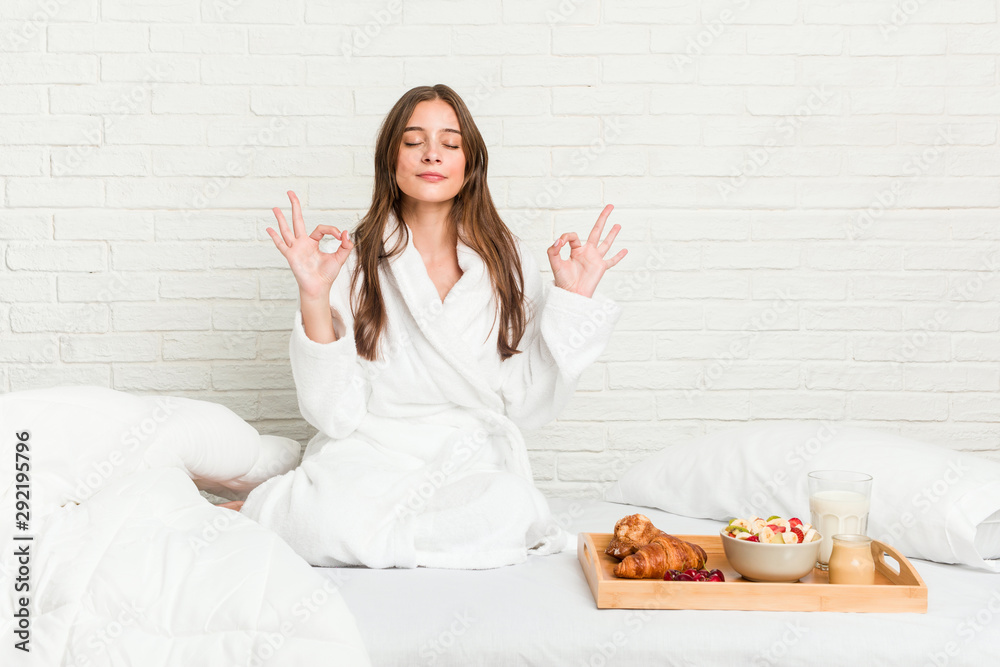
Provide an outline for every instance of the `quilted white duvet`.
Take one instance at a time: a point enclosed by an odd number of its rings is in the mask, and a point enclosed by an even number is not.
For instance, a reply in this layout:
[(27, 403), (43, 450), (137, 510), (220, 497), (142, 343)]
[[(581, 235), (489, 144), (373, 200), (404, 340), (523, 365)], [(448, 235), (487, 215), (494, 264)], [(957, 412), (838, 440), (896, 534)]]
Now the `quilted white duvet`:
[(257, 666), (370, 665), (353, 617), (341, 598), (335, 581), (320, 576), (280, 538), (239, 513), (211, 505), (198, 492), (199, 487), (240, 498), (266, 478), (289, 470), (298, 463), (298, 443), (284, 438), (262, 436), (225, 407), (210, 402), (163, 396), (138, 396), (88, 385), (0, 394), (0, 591), (0, 665)]

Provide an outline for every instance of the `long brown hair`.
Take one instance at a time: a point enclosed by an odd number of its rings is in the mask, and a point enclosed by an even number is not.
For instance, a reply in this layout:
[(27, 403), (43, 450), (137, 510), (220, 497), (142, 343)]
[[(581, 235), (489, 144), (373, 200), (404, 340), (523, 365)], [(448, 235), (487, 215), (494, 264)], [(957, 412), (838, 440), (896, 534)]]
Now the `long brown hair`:
[[(378, 268), (406, 247), (409, 231), (402, 219), (402, 196), (396, 180), (396, 166), (404, 129), (417, 104), (424, 101), (443, 100), (453, 108), (459, 120), (466, 163), (464, 185), (452, 203), (449, 222), (457, 228), (458, 237), (481, 257), (488, 270), (500, 317), (497, 348), (502, 361), (518, 353), (517, 346), (524, 334), (527, 317), (524, 301), (524, 278), (516, 239), (499, 215), (493, 203), (487, 184), (488, 153), (485, 143), (464, 101), (451, 87), (442, 84), (412, 88), (399, 99), (382, 122), (375, 147), (374, 187), (370, 209), (352, 233), (358, 259), (351, 279), (350, 293), (354, 295), (359, 281), (361, 285), (356, 308), (352, 298), (355, 340), (359, 355), (370, 361), (377, 360), (378, 343), (386, 325), (387, 316)], [(388, 253), (384, 247), (383, 239), (390, 212), (394, 213), (400, 229), (392, 230), (398, 241)]]

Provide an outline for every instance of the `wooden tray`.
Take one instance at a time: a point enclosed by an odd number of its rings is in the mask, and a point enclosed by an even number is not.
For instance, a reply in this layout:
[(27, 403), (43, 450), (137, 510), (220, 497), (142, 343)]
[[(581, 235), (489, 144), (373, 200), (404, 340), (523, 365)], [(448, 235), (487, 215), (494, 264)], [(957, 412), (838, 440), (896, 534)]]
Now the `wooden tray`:
[[(927, 613), (927, 587), (910, 562), (893, 548), (879, 541), (871, 541), (876, 568), (876, 582), (872, 585), (834, 585), (829, 583), (827, 572), (818, 569), (794, 583), (751, 582), (742, 578), (730, 565), (723, 550), (720, 535), (676, 535), (681, 539), (701, 545), (709, 556), (705, 569), (720, 569), (725, 576), (726, 582), (678, 582), (649, 579), (624, 579), (613, 576), (613, 567), (620, 561), (603, 553), (614, 535), (604, 533), (580, 533), (578, 539), (578, 556), (598, 608), (799, 611), (868, 612), (891, 613), (900, 612)], [(899, 573), (884, 560), (887, 554), (899, 564)]]

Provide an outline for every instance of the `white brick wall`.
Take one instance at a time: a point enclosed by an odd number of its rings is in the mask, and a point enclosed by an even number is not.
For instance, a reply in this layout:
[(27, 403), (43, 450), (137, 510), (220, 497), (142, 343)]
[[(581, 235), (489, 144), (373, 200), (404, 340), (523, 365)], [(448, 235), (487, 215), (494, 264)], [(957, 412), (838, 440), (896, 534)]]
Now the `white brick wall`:
[(997, 0), (924, 2), (815, 0), (709, 0), (669, 3), (646, 0), (418, 0), (348, 1), (178, 0), (167, 4), (126, 0), (7, 0), (0, 8), (0, 392), (71, 383), (94, 383), (136, 393), (168, 393), (222, 402), (263, 431), (307, 440), (313, 430), (300, 418), (287, 359), (287, 335), (297, 294), (292, 276), (264, 230), (293, 188), (304, 204), (307, 223), (351, 226), (369, 204), (374, 136), (390, 105), (411, 86), (444, 82), (463, 94), (490, 146), (492, 192), (511, 229), (534, 245), (543, 268), (545, 246), (561, 231), (588, 232), (604, 204), (611, 203), (629, 257), (604, 278), (626, 311), (607, 353), (586, 373), (561, 419), (528, 436), (539, 486), (554, 494), (592, 494), (646, 452), (749, 420), (841, 419), (1000, 458), (1000, 161), (998, 143), (1000, 40)]

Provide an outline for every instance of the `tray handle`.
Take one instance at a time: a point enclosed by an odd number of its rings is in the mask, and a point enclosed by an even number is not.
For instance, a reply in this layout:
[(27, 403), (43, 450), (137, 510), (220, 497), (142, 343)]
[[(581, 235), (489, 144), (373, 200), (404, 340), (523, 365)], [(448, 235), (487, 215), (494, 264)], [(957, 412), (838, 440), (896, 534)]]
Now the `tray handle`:
[[(888, 580), (897, 585), (922, 586), (923, 582), (909, 561), (894, 548), (880, 541), (872, 540), (871, 548), (877, 571), (883, 574)], [(899, 573), (884, 560), (886, 555), (890, 556), (899, 564)]]

